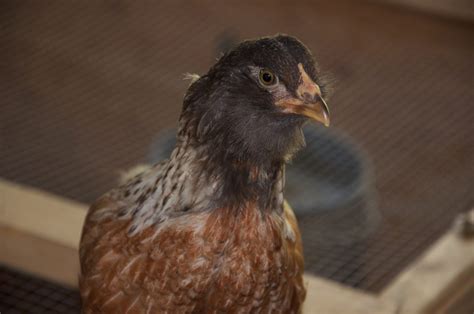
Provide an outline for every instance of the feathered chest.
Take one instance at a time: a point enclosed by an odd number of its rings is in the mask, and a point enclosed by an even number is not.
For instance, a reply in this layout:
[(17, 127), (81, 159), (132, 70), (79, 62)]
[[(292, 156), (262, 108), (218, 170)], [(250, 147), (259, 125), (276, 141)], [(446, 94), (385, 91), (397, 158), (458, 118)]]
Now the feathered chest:
[(139, 312), (146, 309), (153, 313), (169, 310), (180, 312), (236, 312), (255, 309), (282, 312), (289, 312), (302, 302), (305, 293), (302, 281), (303, 264), (301, 247), (290, 218), (286, 214), (263, 213), (248, 205), (237, 212), (223, 208), (211, 212), (193, 213), (168, 220), (157, 227), (150, 227), (133, 236), (126, 236), (131, 221), (106, 218), (100, 222), (87, 221), (81, 246), (81, 261), (82, 269), (81, 292), (87, 308), (104, 311), (120, 308)]
[(302, 280), (303, 268), (302, 246), (295, 219), (290, 209), (283, 210), (283, 168), (277, 165), (265, 171), (240, 163), (218, 163), (209, 160), (209, 151), (181, 143), (174, 151), (170, 159), (133, 178), (121, 187), (107, 194), (92, 206), (84, 227), (80, 250), (81, 260), (81, 294), (86, 312), (129, 312), (146, 313), (175, 312), (179, 313), (248, 312), (255, 310), (262, 312), (297, 312), (305, 296), (305, 291)]

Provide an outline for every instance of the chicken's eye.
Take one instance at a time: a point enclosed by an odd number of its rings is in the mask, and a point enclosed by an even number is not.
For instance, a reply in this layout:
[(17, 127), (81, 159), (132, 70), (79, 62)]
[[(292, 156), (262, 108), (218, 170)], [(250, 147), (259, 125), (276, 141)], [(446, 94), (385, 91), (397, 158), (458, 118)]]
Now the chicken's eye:
[(269, 86), (271, 86), (275, 85), (278, 81), (276, 75), (269, 70), (267, 69), (261, 69), (259, 75), (259, 80), (261, 84), (268, 87)]

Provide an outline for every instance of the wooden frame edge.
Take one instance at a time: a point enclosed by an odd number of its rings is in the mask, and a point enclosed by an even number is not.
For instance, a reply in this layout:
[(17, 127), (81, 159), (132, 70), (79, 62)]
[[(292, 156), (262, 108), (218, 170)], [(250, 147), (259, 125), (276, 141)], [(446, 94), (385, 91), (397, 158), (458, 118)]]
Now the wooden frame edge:
[(463, 238), (458, 230), (453, 228), (438, 240), (396, 278), (380, 295), (381, 299), (396, 304), (399, 313), (444, 313), (443, 309), (456, 300), (464, 293), (468, 293), (467, 287), (474, 287), (474, 243), (472, 239)]

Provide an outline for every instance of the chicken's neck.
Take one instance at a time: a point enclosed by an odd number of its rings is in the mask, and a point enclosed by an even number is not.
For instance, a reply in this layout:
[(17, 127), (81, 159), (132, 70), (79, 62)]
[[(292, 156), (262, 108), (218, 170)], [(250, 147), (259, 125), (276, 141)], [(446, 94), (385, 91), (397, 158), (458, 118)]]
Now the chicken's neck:
[(191, 212), (218, 210), (224, 208), (238, 211), (244, 207), (252, 206), (257, 210), (265, 212), (283, 213), (284, 162), (279, 162), (262, 165), (255, 165), (247, 161), (239, 161), (228, 159), (216, 149), (180, 139), (169, 160), (159, 163), (149, 170), (133, 178), (119, 189), (120, 197), (126, 205), (118, 214), (122, 217), (133, 217), (134, 222), (129, 232), (133, 234), (153, 224)]
[(212, 201), (216, 207), (228, 207), (237, 209), (243, 206), (249, 205), (254, 206), (262, 211), (281, 211), (283, 203), (284, 172), (285, 170), (284, 163), (271, 163), (262, 165), (258, 165), (246, 160), (244, 161), (221, 158), (215, 158), (210, 154), (211, 157), (206, 162), (202, 164), (203, 173), (214, 181), (218, 182), (215, 196)]
[[(237, 160), (228, 155), (222, 148), (204, 144), (192, 140), (180, 139), (168, 163), (168, 168), (175, 169), (177, 174), (171, 179), (169, 184), (178, 184), (185, 192), (188, 188), (192, 193), (182, 193), (181, 197), (184, 207), (193, 210), (211, 210), (223, 207), (237, 209), (250, 204), (263, 211), (281, 210), (283, 202), (284, 170), (284, 162), (275, 162), (263, 164), (256, 164), (248, 160)], [(179, 177), (180, 172), (184, 177)]]

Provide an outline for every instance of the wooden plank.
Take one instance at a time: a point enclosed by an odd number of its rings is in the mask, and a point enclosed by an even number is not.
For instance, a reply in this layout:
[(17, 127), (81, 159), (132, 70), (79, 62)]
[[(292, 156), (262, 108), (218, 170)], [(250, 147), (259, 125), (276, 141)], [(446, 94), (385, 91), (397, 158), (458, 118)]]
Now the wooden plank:
[(78, 248), (82, 225), (86, 214), (87, 206), (76, 202), (35, 189), (23, 186), (4, 180), (0, 179), (0, 223), (13, 229), (20, 230), (45, 239), (74, 248)]
[(79, 270), (79, 261), (78, 252), (76, 248), (65, 246), (49, 240), (37, 237), (25, 232), (2, 225), (0, 225), (0, 263), (8, 266), (66, 286), (73, 287), (77, 287), (77, 282)]
[(307, 274), (304, 279), (307, 283), (308, 293), (303, 309), (303, 313), (332, 314), (383, 314), (387, 313), (394, 314), (396, 309), (394, 304), (380, 300), (376, 295), (372, 295), (326, 279)]
[(442, 308), (446, 308), (451, 302), (450, 300), (462, 298), (463, 294), (469, 291), (468, 287), (474, 285), (474, 240), (463, 238), (460, 233), (455, 230), (451, 230), (439, 240), (410, 266), (396, 278), (396, 280), (386, 289), (381, 293), (381, 299), (396, 304), (398, 309), (398, 313), (443, 313)]

